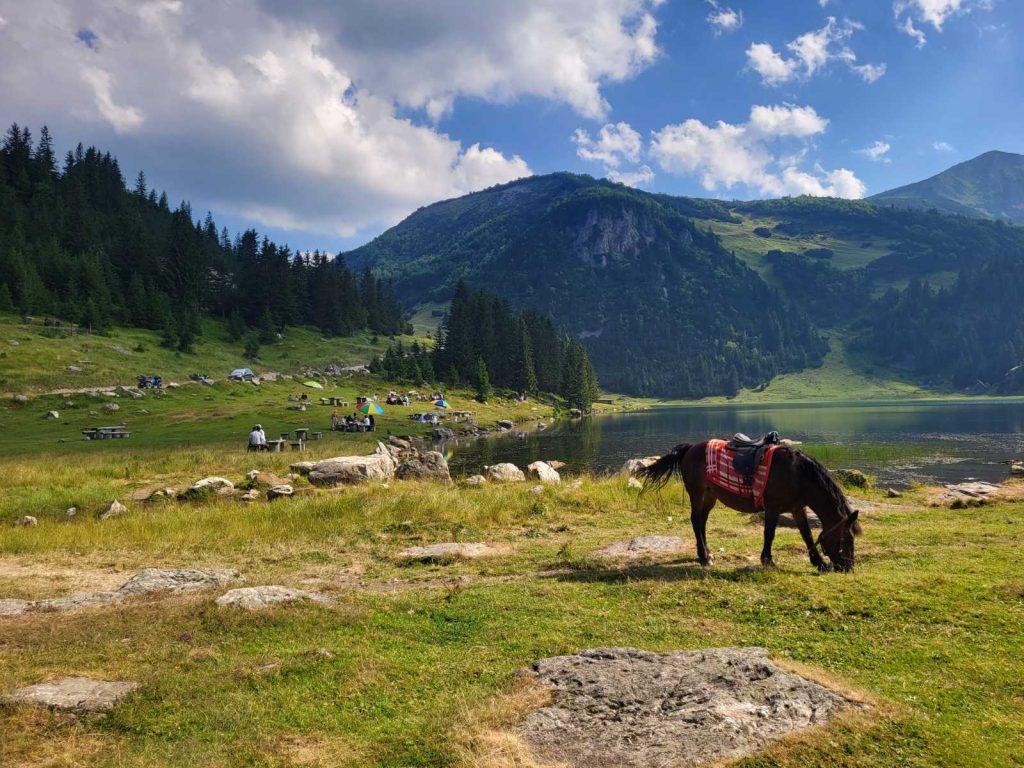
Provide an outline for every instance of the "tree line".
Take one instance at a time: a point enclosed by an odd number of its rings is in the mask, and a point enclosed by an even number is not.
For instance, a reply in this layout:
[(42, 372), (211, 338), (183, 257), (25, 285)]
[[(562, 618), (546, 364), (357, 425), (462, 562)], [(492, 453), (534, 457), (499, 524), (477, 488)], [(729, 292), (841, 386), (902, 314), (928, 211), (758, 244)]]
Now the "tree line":
[(326, 335), (347, 335), (366, 328), (382, 336), (407, 332), (409, 325), (390, 285), (374, 277), (368, 269), (358, 275), (323, 252), (299, 253), (248, 230), (232, 238), (225, 228), (219, 230), (210, 214), (196, 220), (187, 201), (172, 209), (165, 193), (150, 188), (142, 171), (129, 189), (116, 159), (110, 153), (80, 144), (58, 164), (49, 130), (43, 127), (36, 142), (28, 128), (12, 124), (0, 144), (0, 312), (54, 316), (100, 332), (115, 324), (161, 329), (164, 343), (187, 351), (201, 334), (201, 317), (206, 314), (228, 320), (229, 335), (238, 338), (252, 330), (267, 344), (287, 325), (312, 325)]
[(552, 393), (560, 396), (571, 406), (585, 411), (599, 395), (598, 381), (586, 349), (579, 341), (558, 331), (550, 318), (533, 311), (514, 312), (507, 302), (485, 291), (473, 291), (461, 280), (457, 285), (433, 350), (415, 344), (407, 348), (400, 343), (391, 347), (373, 362), (372, 369), (391, 380), (473, 386), (480, 400), (486, 400), (494, 387), (525, 394)]

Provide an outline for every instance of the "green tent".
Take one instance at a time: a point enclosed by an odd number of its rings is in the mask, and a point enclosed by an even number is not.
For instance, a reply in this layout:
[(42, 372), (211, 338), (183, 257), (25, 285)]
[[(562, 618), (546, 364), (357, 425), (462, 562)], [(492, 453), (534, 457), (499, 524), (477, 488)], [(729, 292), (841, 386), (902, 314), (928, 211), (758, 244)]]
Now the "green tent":
[(323, 385), (315, 381), (310, 380), (302, 383), (303, 385), (311, 388), (318, 389), (324, 389)]

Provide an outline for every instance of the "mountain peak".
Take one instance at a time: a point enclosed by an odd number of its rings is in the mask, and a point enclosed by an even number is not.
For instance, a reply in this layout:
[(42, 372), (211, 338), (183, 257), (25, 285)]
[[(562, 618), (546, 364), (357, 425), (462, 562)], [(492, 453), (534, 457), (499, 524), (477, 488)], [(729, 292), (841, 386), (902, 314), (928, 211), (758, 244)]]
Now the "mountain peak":
[(990, 150), (972, 159), (960, 163), (928, 179), (880, 193), (869, 198), (873, 203), (900, 207), (934, 209), (944, 212), (979, 218), (1002, 220), (1024, 226), (1024, 155), (997, 150)]

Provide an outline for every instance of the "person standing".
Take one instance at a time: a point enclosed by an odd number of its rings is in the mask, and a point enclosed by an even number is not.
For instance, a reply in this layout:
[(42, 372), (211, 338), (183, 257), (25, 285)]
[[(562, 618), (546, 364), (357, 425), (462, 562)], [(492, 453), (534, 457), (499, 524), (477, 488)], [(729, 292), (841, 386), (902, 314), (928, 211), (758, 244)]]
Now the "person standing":
[(331, 413), (331, 425), (332, 431), (336, 431), (338, 429), (339, 417), (336, 410)]

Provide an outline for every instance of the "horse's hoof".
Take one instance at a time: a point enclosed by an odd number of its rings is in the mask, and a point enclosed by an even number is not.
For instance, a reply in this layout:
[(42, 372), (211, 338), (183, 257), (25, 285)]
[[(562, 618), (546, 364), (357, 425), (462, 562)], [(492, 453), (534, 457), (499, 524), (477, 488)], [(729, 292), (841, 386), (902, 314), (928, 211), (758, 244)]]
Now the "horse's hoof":
[(713, 566), (715, 561), (713, 557), (709, 557), (700, 561), (700, 565), (704, 568), (709, 568)]
[(814, 564), (818, 571), (822, 573), (826, 573), (832, 570), (830, 566), (826, 563), (822, 561)]
[(766, 569), (773, 569), (777, 567), (773, 560), (770, 558), (766, 559), (762, 559), (761, 562), (762, 567)]

